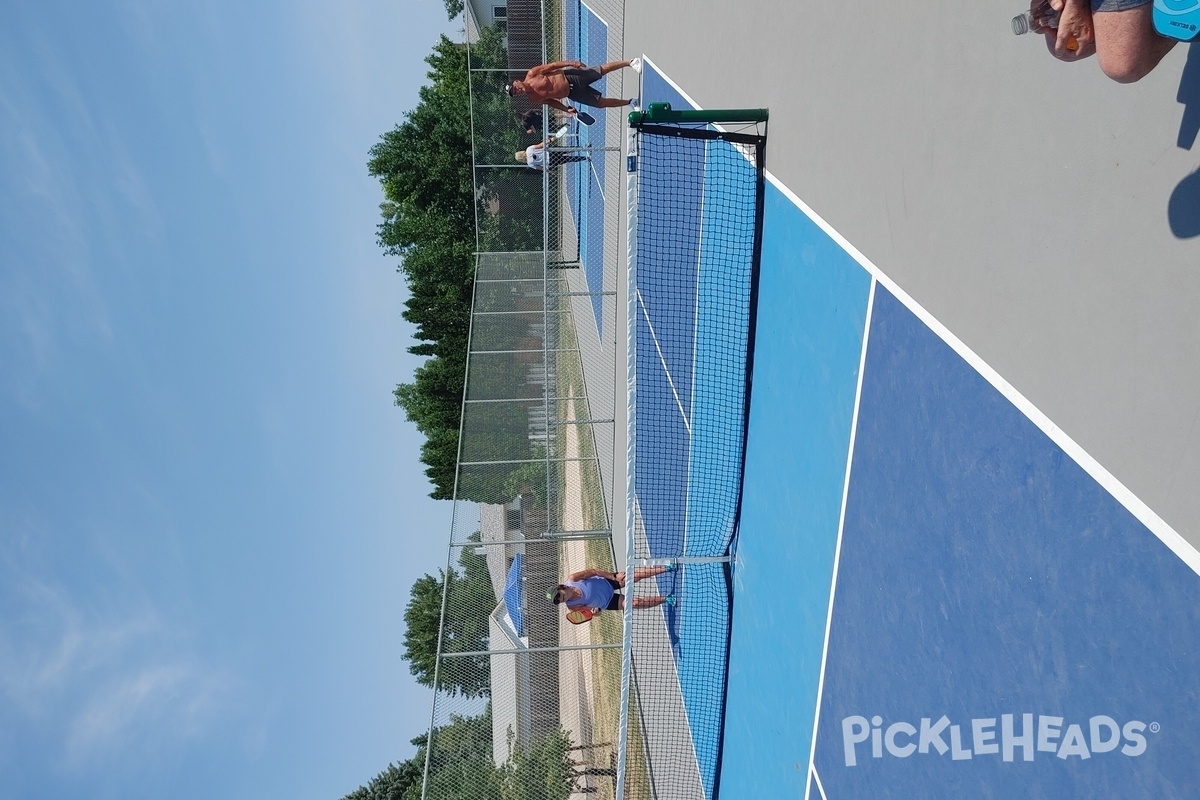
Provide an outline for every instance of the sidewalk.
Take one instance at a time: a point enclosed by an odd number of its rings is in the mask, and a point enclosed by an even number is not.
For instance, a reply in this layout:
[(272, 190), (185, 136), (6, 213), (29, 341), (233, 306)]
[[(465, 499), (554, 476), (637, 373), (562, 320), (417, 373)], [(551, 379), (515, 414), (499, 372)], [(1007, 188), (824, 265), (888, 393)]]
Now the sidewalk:
[[(594, 698), (592, 655), (591, 651), (564, 651), (560, 657), (560, 722), (577, 746), (591, 744), (594, 740), (592, 717)], [(562, 530), (583, 530), (585, 523), (582, 498), (581, 461), (576, 460), (579, 456), (579, 441), (573, 405), (568, 403), (565, 431), (564, 468), (565, 491), (562, 499), (563, 511)], [(580, 541), (563, 542), (560, 553), (560, 564), (563, 576), (588, 567), (585, 542)], [(573, 626), (563, 618), (560, 622), (560, 643), (574, 645), (592, 644), (590, 625)]]

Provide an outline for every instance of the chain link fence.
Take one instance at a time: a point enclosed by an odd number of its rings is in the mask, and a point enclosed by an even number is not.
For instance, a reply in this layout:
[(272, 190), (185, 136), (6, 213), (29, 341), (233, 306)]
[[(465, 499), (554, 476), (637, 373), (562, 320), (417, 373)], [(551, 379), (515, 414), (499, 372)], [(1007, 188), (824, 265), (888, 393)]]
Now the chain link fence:
[[(517, 156), (565, 123), (548, 109), (531, 135), (520, 117), (532, 108), (521, 98), (508, 98), (503, 86), (537, 64), (575, 57), (567, 47), (578, 40), (579, 5), (509, 0), (494, 25), (482, 25), (477, 7), (466, 8), (477, 229), (476, 269), (449, 553), (443, 576), (433, 709), (424, 746), (426, 767), (421, 797), (431, 800), (565, 800), (571, 797), (615, 798), (623, 625), (619, 613), (600, 614), (588, 624), (571, 625), (545, 595), (568, 574), (585, 568), (614, 569), (612, 530), (615, 386), (617, 241), (605, 239), (618, 229), (616, 146), (621, 124), (615, 113), (588, 129), (572, 124), (552, 145), (549, 169), (533, 170)], [(620, 27), (607, 35), (619, 53)], [(621, 87), (610, 75), (607, 93)]]
[[(500, 25), (481, 26), (467, 7), (470, 114), (477, 221), (476, 268), (449, 551), (441, 588), (435, 679), (422, 797), (428, 800), (539, 800), (714, 797), (717, 792), (731, 614), (731, 548), (738, 508), (749, 330), (750, 286), (735, 281), (716, 292), (709, 267), (678, 271), (687, 258), (663, 257), (664, 274), (626, 272), (624, 109), (590, 109), (596, 121), (587, 127), (504, 89), (537, 64), (577, 60), (593, 66), (622, 59), (624, 2), (508, 0)], [(680, 207), (688, 192), (666, 179), (724, 163), (712, 184), (752, 198), (761, 182), (761, 160), (747, 168), (745, 142), (711, 144), (697, 133), (698, 147), (670, 149), (688, 162), (663, 168), (643, 189), (646, 204), (667, 213), (646, 217), (647, 240), (657, 248), (682, 247), (691, 258), (724, 254), (736, 274), (755, 259), (738, 258), (729, 241), (755, 241), (755, 217), (737, 218), (712, 254), (681, 234), (706, 200), (702, 191)], [(616, 301), (617, 282), (640, 274), (631, 296), (650, 298), (634, 339), (640, 362), (684, 365), (656, 382), (665, 388), (707, 380), (705, 398), (724, 392), (721, 404), (694, 420), (673, 389), (654, 401), (654, 369), (638, 369), (636, 408), (625, 409), (636, 423), (636, 455), (628, 473), (636, 484), (615, 493), (617, 362), (627, 380), (631, 323)], [(613, 496), (622, 500), (620, 547), (630, 567), (625, 615), (612, 610), (575, 625), (547, 596), (566, 577), (585, 568), (614, 572)], [(606, 97), (628, 97), (631, 71), (616, 69), (594, 84)], [(679, 309), (660, 301), (677, 290), (684, 273), (705, 278)], [(697, 307), (728, 299), (704, 333), (706, 346), (688, 349), (701, 335)], [(710, 369), (716, 353), (736, 356), (725, 370)], [(532, 150), (545, 147), (542, 169), (530, 168)], [(706, 377), (693, 375), (686, 364), (700, 364)], [(620, 459), (629, 458), (623, 425)]]

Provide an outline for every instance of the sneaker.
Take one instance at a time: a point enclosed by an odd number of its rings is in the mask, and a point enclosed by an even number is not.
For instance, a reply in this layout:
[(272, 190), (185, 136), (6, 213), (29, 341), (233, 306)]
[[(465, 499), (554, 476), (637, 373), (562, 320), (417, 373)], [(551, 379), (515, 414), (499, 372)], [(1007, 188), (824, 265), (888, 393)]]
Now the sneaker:
[(628, 106), (634, 111), (640, 110), (639, 98), (631, 98), (628, 102)]
[(639, 58), (635, 58), (631, 60), (629, 67), (636, 72), (641, 72), (642, 64), (642, 60)]
[(665, 572), (671, 572), (676, 570), (678, 566), (676, 562), (671, 562), (665, 565)]
[(671, 595), (666, 596), (664, 600), (665, 604), (672, 607), (676, 605), (676, 596), (673, 594), (669, 594)]

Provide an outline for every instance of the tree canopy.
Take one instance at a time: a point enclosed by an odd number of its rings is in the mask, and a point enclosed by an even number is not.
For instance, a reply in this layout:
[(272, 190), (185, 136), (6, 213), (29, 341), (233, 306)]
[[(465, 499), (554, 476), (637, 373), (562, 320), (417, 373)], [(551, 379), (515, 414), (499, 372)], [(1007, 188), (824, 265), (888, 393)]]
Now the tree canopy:
[[(430, 768), (426, 796), (427, 800), (504, 800), (501, 795), (502, 774), (493, 763), (490, 703), (486, 711), (478, 716), (452, 715), (449, 723), (433, 730), (434, 749), (428, 763)], [(364, 786), (345, 796), (342, 800), (420, 800), (427, 754), (428, 737), (423, 734), (411, 741), (419, 748), (414, 757), (398, 765), (392, 764)]]
[(561, 728), (532, 742), (527, 746), (516, 740), (510, 735), (510, 759), (501, 769), (501, 789), (504, 800), (567, 800), (573, 792), (574, 784), (571, 761), (566, 755), (573, 742)]
[[(489, 638), (488, 618), (497, 603), (484, 556), (467, 547), (463, 548), (459, 560), (461, 573), (452, 568), (436, 577), (427, 574), (413, 584), (405, 615), (405, 657), (418, 683), (445, 692), (473, 697), (484, 696), (490, 692), (490, 661), (487, 654), (455, 657), (455, 653), (468, 653), (487, 650)], [(439, 637), (441, 641), (442, 663), (434, 686)], [(442, 628), (442, 596), (446, 599), (447, 614)]]
[(422, 753), (417, 756), (399, 764), (389, 764), (387, 768), (368, 783), (347, 795), (342, 800), (419, 800), (424, 768), (424, 757)]
[[(384, 133), (368, 154), (368, 173), (379, 180), (384, 195), (376, 239), (386, 253), (401, 257), (399, 268), (410, 291), (402, 317), (415, 326), (417, 343), (408, 348), (412, 354), (428, 357), (410, 383), (399, 384), (393, 398), (426, 439), (420, 454), (436, 499), (450, 499), (453, 495), (477, 244), (476, 220), (480, 219), (479, 246), (502, 245), (512, 250), (516, 237), (531, 239), (530, 220), (520, 219), (503, 225), (484, 209), (497, 200), (496, 182), (485, 174), (478, 178), (472, 165), (472, 113), (478, 124), (476, 142), (479, 159), (511, 158), (523, 135), (509, 101), (502, 90), (506, 60), (501, 32), (485, 27), (470, 52), (442, 36), (427, 59), (429, 83), (420, 89), (418, 105), (392, 130)], [(506, 191), (506, 202), (513, 204), (541, 184), (522, 175), (515, 190)], [(489, 67), (495, 72), (477, 71)]]
[[(429, 774), (426, 789), (426, 800), (567, 800), (574, 786), (571, 761), (567, 755), (572, 744), (566, 732), (560, 728), (524, 744), (509, 731), (509, 760), (498, 768), (494, 763), (491, 707), (489, 703), (487, 709), (478, 716), (451, 715), (450, 723), (435, 728), (433, 734), (434, 749), (429, 755)], [(342, 800), (420, 800), (429, 739), (424, 734), (412, 740), (418, 747), (418, 753), (410, 760), (389, 766), (366, 785), (345, 796)]]

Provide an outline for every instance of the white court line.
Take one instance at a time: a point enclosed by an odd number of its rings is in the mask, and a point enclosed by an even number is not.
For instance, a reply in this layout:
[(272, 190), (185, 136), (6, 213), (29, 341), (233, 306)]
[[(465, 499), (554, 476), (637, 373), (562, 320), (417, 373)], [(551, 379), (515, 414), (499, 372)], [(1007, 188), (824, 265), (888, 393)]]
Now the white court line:
[(604, 187), (602, 182), (596, 171), (594, 163), (589, 154), (587, 163), (592, 176), (594, 179), (599, 191), (602, 203), (606, 204), (606, 200), (604, 192)]
[(814, 767), (811, 770), (811, 774), (817, 785), (818, 790), (821, 796), (822, 800), (827, 800), (827, 796), (824, 790), (819, 774)]
[[(698, 104), (672, 79), (647, 56), (644, 53), (642, 57), (643, 63), (643, 75), (645, 65), (649, 65), (678, 93), (697, 110), (703, 108)], [(641, 98), (644, 106), (645, 100)]]
[[(869, 292), (865, 318), (866, 323), (860, 353), (857, 382), (847, 454), (837, 536), (832, 571), (823, 644), (810, 746), (809, 769), (815, 772), (815, 755), (827, 665), (828, 651), (838, 576), (848, 494), (851, 481), (851, 470), (856, 439), (862, 388), (869, 338), (870, 326), (877, 283), (872, 280)], [(806, 787), (804, 800), (809, 800), (810, 787)]]
[(659, 345), (659, 340), (648, 315), (648, 310), (639, 289), (637, 295), (638, 304), (649, 330), (665, 374), (675, 400), (676, 404), (679, 409), (689, 436), (691, 436), (691, 422), (679, 396), (669, 369), (665, 361), (664, 355)]
[[(589, 155), (587, 163), (589, 171), (598, 189), (602, 203), (607, 204), (603, 182), (597, 172), (594, 163)], [(608, 37), (609, 25), (606, 20), (587, 4), (581, 0), (580, 6), (589, 13), (604, 26), (606, 43)], [(591, 134), (591, 129), (589, 126), (588, 143), (592, 147)], [(582, 209), (584, 194), (581, 188), (580, 204)], [(581, 36), (580, 49), (582, 52), (582, 38)], [(589, 206), (588, 211), (592, 211)], [(603, 135), (602, 138), (602, 147), (603, 145)]]

